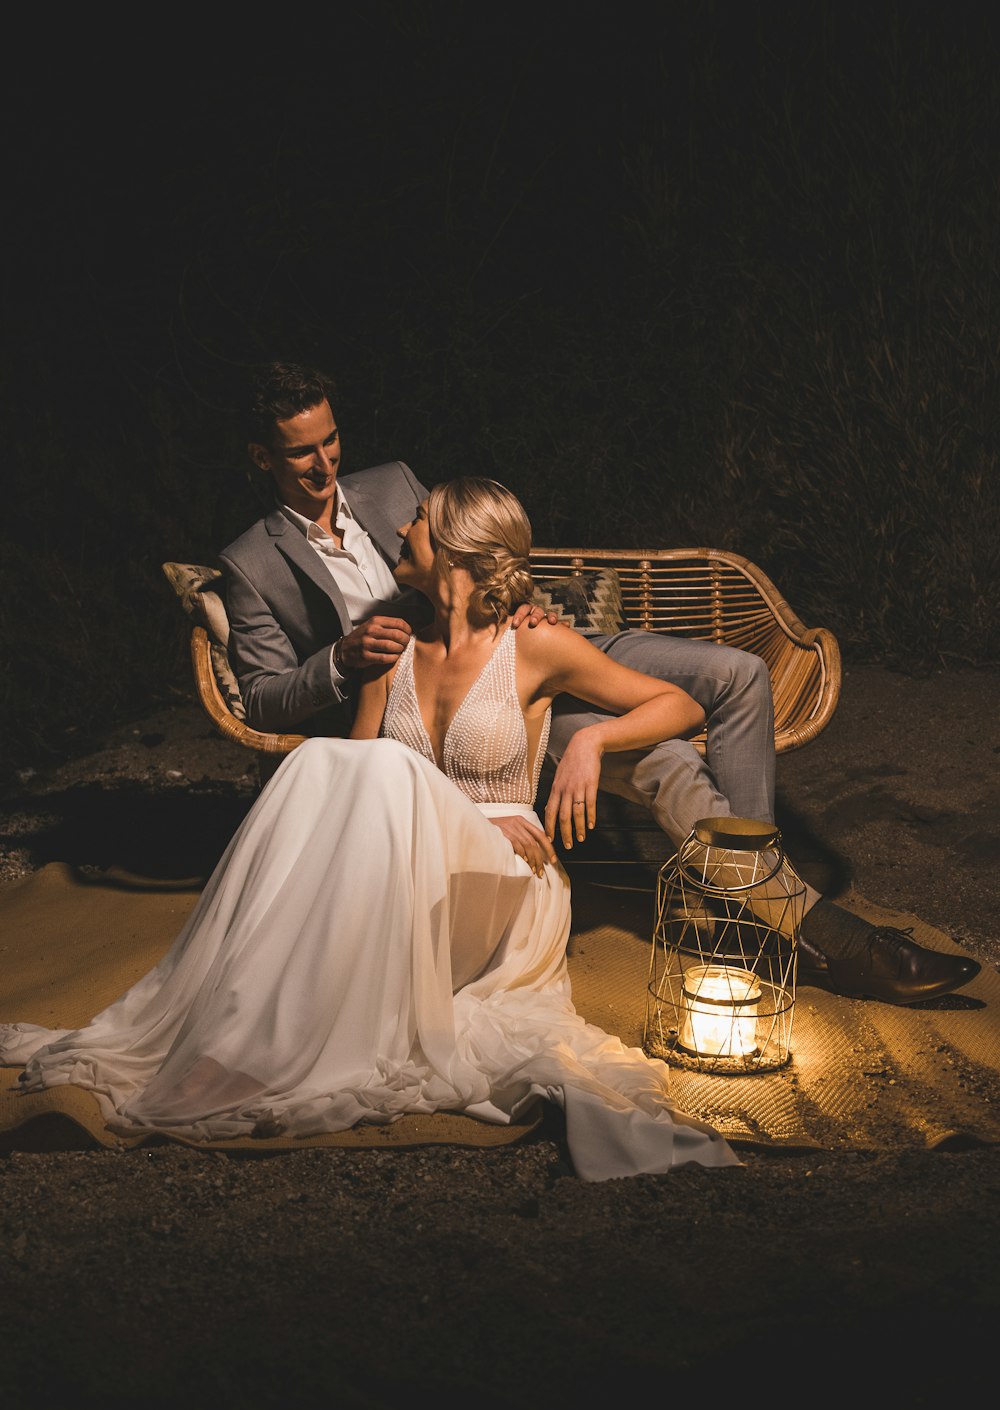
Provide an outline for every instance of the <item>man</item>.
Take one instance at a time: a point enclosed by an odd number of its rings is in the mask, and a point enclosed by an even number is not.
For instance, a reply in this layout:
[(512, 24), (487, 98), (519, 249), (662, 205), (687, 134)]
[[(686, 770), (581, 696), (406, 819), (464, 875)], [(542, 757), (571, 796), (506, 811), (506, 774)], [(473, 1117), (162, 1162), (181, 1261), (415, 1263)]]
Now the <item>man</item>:
[[(389, 665), (400, 655), (425, 609), (422, 601), (400, 591), (391, 573), (402, 546), (396, 528), (410, 521), (428, 492), (403, 462), (392, 462), (339, 478), (341, 446), (333, 409), (333, 383), (320, 372), (293, 364), (272, 363), (259, 370), (252, 385), (248, 448), (251, 459), (272, 481), (278, 506), (221, 553), (230, 623), (229, 652), (251, 726), (262, 731), (344, 735), (350, 728), (354, 687), (363, 668)], [(648, 751), (606, 756), (601, 787), (645, 806), (676, 847), (701, 817), (730, 815), (773, 821), (775, 756), (770, 682), (765, 664), (756, 656), (716, 644), (629, 630), (610, 638), (587, 632), (597, 646), (628, 666), (680, 686), (699, 702), (707, 716), (707, 759), (686, 740), (669, 740)], [(980, 967), (975, 961), (922, 948), (900, 929), (873, 926), (808, 887), (799, 945), (799, 980), (846, 995), (906, 1004), (949, 993), (973, 979)], [(581, 702), (563, 701), (553, 715), (548, 755), (558, 761), (573, 731), (594, 716)], [(526, 605), (511, 622), (515, 630), (533, 615)]]

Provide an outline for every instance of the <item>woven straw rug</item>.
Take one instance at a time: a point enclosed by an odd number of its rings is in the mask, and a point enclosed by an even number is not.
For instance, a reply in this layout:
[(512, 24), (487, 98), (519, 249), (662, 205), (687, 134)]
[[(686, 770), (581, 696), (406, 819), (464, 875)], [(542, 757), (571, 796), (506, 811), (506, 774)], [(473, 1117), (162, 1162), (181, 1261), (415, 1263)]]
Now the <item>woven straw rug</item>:
[[(954, 1146), (1000, 1141), (1000, 976), (986, 964), (981, 975), (959, 994), (910, 1008), (839, 998), (809, 987), (798, 990), (790, 1064), (780, 1071), (749, 1076), (711, 1075), (672, 1068), (673, 1095), (682, 1107), (714, 1123), (738, 1147), (762, 1149), (888, 1149)], [(196, 884), (168, 885), (112, 872), (95, 881), (58, 862), (0, 890), (0, 1019), (79, 1027), (156, 963), (178, 932), (197, 898)], [(633, 1045), (642, 1044), (653, 910), (652, 890), (575, 881), (570, 967), (576, 1006), (585, 1017)], [(147, 1138), (124, 1140), (106, 1132), (94, 1097), (69, 1086), (27, 1096), (16, 1091), (18, 1069), (0, 1067), (0, 1149), (42, 1150), (141, 1145)], [(372, 1126), (298, 1142), (285, 1138), (217, 1142), (215, 1148), (265, 1151), (317, 1146), (389, 1148), (442, 1143), (495, 1147), (521, 1139), (539, 1126), (541, 1107), (523, 1122), (503, 1128), (451, 1114), (406, 1117), (387, 1127)], [(948, 937), (913, 917), (887, 912), (853, 895), (841, 901), (874, 920), (914, 927), (915, 939), (945, 951), (958, 950)]]

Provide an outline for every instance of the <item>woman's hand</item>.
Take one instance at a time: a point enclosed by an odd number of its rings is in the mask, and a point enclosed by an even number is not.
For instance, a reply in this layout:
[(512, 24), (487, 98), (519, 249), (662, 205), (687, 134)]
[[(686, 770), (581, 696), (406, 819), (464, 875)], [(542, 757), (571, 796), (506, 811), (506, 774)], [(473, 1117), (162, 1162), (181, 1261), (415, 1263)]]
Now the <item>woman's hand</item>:
[(546, 834), (522, 816), (514, 815), (489, 819), (507, 838), (516, 854), (524, 859), (535, 874), (541, 877), (546, 864), (557, 860), (555, 849)]
[(545, 809), (545, 832), (549, 838), (555, 838), (557, 825), (564, 847), (571, 850), (574, 840), (582, 842), (596, 825), (596, 804), (603, 749), (592, 727), (584, 727), (574, 734), (557, 766), (553, 783)]

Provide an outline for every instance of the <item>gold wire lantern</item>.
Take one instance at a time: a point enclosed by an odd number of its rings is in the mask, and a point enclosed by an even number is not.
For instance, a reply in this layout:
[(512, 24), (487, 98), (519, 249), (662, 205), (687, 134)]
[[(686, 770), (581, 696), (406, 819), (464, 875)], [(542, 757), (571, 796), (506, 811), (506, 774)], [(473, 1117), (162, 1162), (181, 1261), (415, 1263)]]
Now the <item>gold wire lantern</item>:
[(643, 1046), (647, 1053), (683, 1067), (714, 1073), (746, 1073), (777, 1069), (789, 1063), (795, 996), (798, 935), (806, 889), (784, 854), (779, 831), (773, 824), (750, 819), (718, 817), (702, 819), (659, 872), (647, 996)]

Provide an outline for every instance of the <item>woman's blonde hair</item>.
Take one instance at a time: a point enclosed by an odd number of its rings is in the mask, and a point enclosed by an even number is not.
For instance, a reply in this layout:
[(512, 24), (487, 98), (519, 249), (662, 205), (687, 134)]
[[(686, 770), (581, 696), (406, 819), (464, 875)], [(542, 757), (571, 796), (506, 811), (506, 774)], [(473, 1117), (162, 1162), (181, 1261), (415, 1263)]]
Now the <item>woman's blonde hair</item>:
[(470, 600), (470, 615), (482, 625), (489, 621), (503, 622), (518, 605), (531, 600), (533, 585), (529, 563), (532, 529), (524, 509), (515, 495), (497, 482), (481, 477), (465, 476), (441, 483), (431, 488), (427, 508), (429, 529), (435, 550), (451, 565), (463, 567), (470, 575), (475, 586)]

